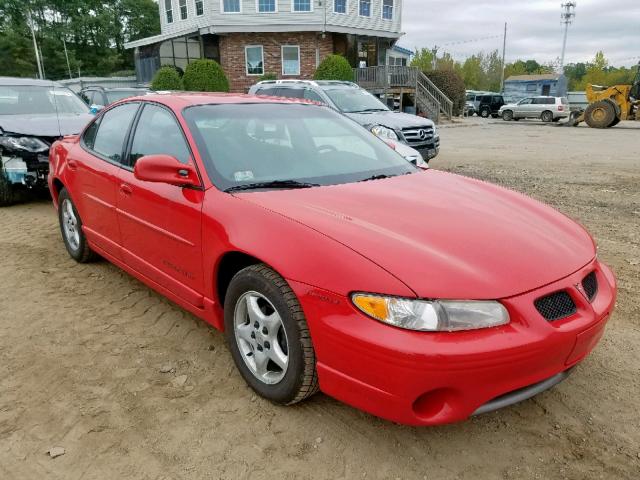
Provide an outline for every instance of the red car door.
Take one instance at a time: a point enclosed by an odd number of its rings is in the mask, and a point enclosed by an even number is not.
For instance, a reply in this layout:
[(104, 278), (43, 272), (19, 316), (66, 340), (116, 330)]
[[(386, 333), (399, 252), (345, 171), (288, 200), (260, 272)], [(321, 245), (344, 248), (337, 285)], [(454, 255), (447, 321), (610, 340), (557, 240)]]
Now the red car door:
[(117, 198), (117, 211), (123, 247), (122, 256), (126, 263), (155, 282), (197, 307), (203, 307), (203, 282), (201, 228), (201, 213), (204, 194), (203, 190), (138, 180), (134, 175), (133, 168), (138, 158), (153, 154), (169, 154), (185, 164), (193, 164), (191, 152), (180, 125), (171, 111), (157, 104), (145, 103), (131, 136), (128, 167), (121, 170)]
[(94, 122), (85, 132), (79, 144), (70, 151), (66, 164), (65, 182), (83, 221), (83, 229), (90, 243), (120, 259), (120, 233), (116, 215), (117, 189), (119, 185), (119, 173), (128, 131), (139, 107), (137, 102), (116, 107), (108, 111)]

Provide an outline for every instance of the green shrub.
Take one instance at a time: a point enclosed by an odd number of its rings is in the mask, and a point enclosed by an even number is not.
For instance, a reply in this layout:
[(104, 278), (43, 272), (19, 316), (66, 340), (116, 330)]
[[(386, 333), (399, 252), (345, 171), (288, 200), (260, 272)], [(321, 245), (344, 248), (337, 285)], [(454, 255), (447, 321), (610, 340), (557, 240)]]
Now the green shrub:
[(166, 66), (159, 69), (156, 73), (151, 83), (151, 89), (156, 91), (169, 90), (183, 90), (183, 82), (174, 67), (170, 67)]
[(183, 77), (184, 87), (186, 91), (209, 92), (229, 92), (229, 82), (221, 66), (216, 61), (203, 59), (204, 60), (197, 60), (189, 64), (186, 69)]
[(454, 71), (446, 69), (448, 70), (437, 70), (425, 71), (424, 74), (450, 99), (453, 103), (453, 116), (461, 115), (463, 111), (466, 99), (466, 94), (464, 81), (460, 75)]
[(264, 81), (273, 80), (277, 80), (277, 75), (273, 73), (266, 73), (260, 77), (258, 81)]
[(329, 55), (321, 62), (316, 71), (314, 77), (315, 80), (330, 80), (353, 81), (354, 77), (352, 68), (345, 57), (338, 55)]
[(182, 78), (184, 74), (184, 70), (178, 66), (166, 64), (167, 65), (162, 65), (163, 68), (171, 68), (175, 70), (181, 78)]

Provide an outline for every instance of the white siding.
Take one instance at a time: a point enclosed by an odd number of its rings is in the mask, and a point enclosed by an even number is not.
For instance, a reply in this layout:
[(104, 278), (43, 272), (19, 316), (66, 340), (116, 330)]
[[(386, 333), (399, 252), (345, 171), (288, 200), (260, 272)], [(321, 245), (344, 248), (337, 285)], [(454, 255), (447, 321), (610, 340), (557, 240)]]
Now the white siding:
[(370, 17), (359, 17), (359, 0), (348, 0), (348, 14), (333, 14), (333, 0), (313, 0), (313, 12), (293, 12), (292, 0), (277, 0), (277, 13), (257, 13), (257, 0), (242, 0), (242, 13), (221, 13), (221, 0), (204, 0), (204, 16), (196, 17), (195, 0), (187, 0), (188, 16), (186, 20), (180, 20), (179, 0), (172, 0), (174, 21), (170, 24), (166, 23), (165, 0), (159, 0), (159, 4), (162, 34), (171, 34), (198, 28), (211, 27), (212, 31), (233, 31), (233, 27), (243, 27), (237, 31), (251, 31), (248, 27), (255, 26), (262, 29), (273, 26), (279, 31), (315, 30), (322, 31), (324, 26), (326, 8), (327, 31), (332, 31), (332, 26), (340, 27), (340, 32), (349, 28), (399, 34), (401, 28), (402, 0), (394, 0), (394, 20), (386, 20), (382, 18), (382, 0), (372, 0)]

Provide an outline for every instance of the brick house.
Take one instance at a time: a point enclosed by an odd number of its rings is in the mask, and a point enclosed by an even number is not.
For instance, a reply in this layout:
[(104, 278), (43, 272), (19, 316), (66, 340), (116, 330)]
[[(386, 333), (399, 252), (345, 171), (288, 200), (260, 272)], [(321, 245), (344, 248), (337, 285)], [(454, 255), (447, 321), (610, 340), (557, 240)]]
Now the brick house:
[(233, 92), (244, 92), (263, 75), (271, 74), (279, 78), (311, 78), (322, 59), (333, 52), (344, 55), (354, 67), (386, 65), (390, 52), (401, 34), (402, 0), (159, 0), (162, 34), (128, 43), (125, 47), (134, 49), (138, 81), (145, 83), (150, 81), (160, 66), (173, 65), (183, 69), (194, 59), (209, 58), (218, 61), (226, 72)]

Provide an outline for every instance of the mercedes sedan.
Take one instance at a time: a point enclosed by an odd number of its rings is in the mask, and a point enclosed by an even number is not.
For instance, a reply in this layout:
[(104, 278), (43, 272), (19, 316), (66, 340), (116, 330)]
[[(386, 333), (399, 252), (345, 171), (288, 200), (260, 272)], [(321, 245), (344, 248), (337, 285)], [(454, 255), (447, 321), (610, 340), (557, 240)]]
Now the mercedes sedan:
[(80, 263), (103, 257), (223, 332), (240, 374), (257, 393), (279, 405), (300, 402), (319, 390), (346, 403), (392, 421), (416, 425), (432, 425), (458, 421), (526, 399), (560, 382), (598, 343), (614, 305), (617, 284), (610, 269), (598, 260), (593, 239), (581, 226), (555, 210), (518, 193), (458, 175), (416, 167), (365, 130), (328, 107), (292, 100), (235, 95), (175, 94), (132, 98), (112, 105), (99, 114), (79, 136), (66, 137), (51, 148), (49, 184), (58, 213), (63, 242), (70, 256)]

